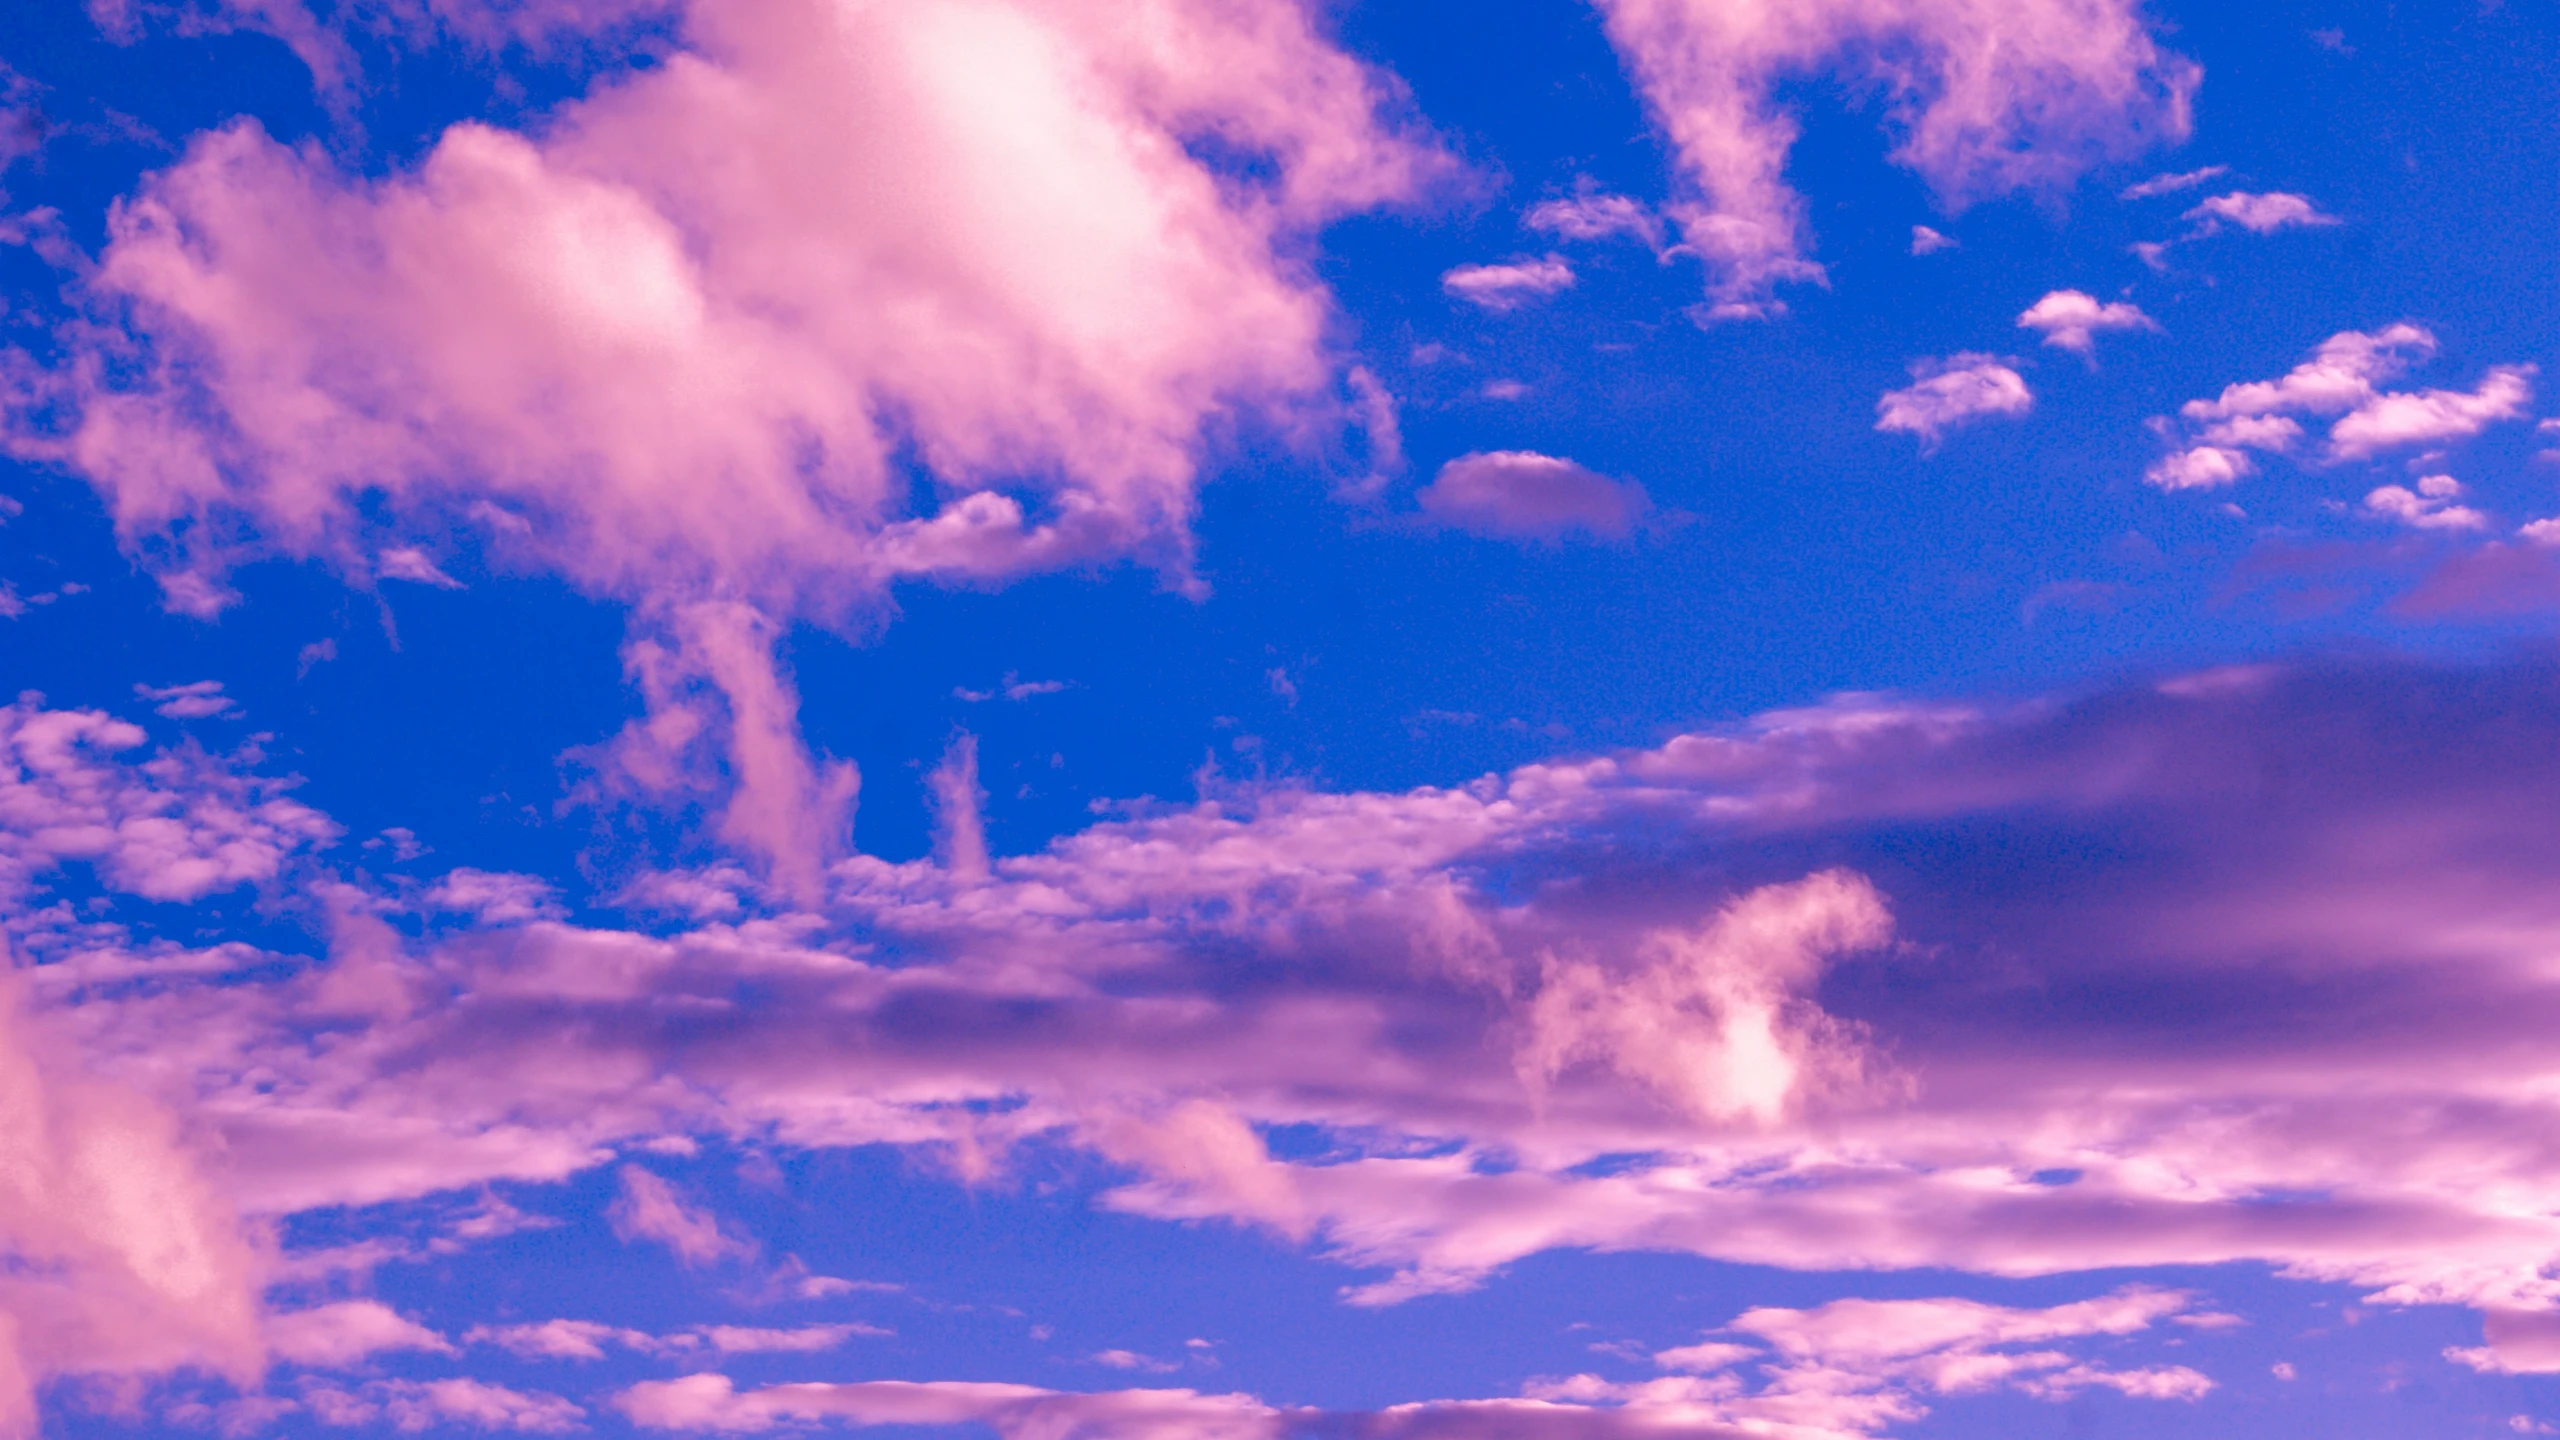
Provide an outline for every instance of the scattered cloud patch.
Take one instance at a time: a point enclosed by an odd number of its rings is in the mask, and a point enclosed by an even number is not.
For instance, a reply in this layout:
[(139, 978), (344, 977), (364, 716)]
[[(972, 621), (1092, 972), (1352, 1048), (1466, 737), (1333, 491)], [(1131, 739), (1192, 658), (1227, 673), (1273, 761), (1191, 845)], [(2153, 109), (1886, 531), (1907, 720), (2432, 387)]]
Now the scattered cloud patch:
[(2160, 329), (2157, 323), (2130, 302), (2103, 302), (2079, 290), (2060, 290), (2048, 293), (2016, 319), (2019, 327), (2039, 331), (2045, 344), (2086, 356), (2093, 354), (2096, 334)]
[(234, 700), (225, 694), (222, 682), (213, 679), (175, 686), (158, 687), (136, 684), (133, 691), (138, 698), (153, 702), (157, 714), (174, 719), (229, 718), (240, 713)]
[(1927, 225), (1913, 225), (1909, 250), (1913, 256), (1924, 256), (1958, 248), (1960, 243), (1953, 238)]
[(1988, 418), (2016, 418), (2032, 410), (2033, 396), (2020, 374), (2000, 357), (1970, 352), (1912, 362), (1913, 385), (1886, 393), (1878, 402), (1876, 430), (1912, 434), (1927, 448), (1934, 448), (1948, 431)]
[(2413, 489), (2398, 485), (2384, 485), (2371, 490), (2364, 499), (2363, 508), (2368, 515), (2422, 530), (2478, 531), (2489, 528), (2489, 517), (2477, 510), (2454, 502), (2465, 494), (2465, 487), (2449, 475), (2436, 474), (2420, 478)]
[(1658, 251), (1663, 241), (1662, 221), (1650, 207), (1626, 195), (1593, 191), (1541, 202), (1524, 213), (1523, 222), (1528, 228), (1572, 241), (1593, 242), (1619, 237), (1634, 239)]
[(1522, 450), (1472, 453), (1447, 462), (1417, 497), (1423, 515), (1441, 525), (1489, 537), (1554, 541), (1576, 532), (1604, 540), (1625, 539), (1649, 511), (1649, 500), (1640, 485), (1603, 476), (1567, 459)]
[(2307, 196), (2288, 192), (2234, 192), (2209, 198), (2185, 213), (2182, 218), (2198, 222), (2197, 236), (2216, 234), (2226, 223), (2261, 236), (2290, 228), (2317, 228), (2342, 224), (2338, 218), (2321, 211)]
[(2140, 200), (2179, 192), (2199, 187), (2228, 173), (2228, 165), (2214, 165), (2183, 172), (2164, 173), (2130, 186), (2121, 192), (2121, 198), (2128, 201)]
[(1575, 271), (1561, 256), (1550, 255), (1544, 258), (1504, 263), (1458, 266), (1442, 275), (1442, 288), (1450, 295), (1491, 312), (1506, 312), (1566, 290), (1576, 283)]

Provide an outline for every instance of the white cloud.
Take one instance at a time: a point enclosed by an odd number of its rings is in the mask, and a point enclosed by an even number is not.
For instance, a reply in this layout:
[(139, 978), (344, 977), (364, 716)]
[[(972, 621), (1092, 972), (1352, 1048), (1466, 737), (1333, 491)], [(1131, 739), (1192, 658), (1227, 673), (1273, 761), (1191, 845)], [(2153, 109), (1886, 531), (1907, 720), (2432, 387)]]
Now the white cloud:
[(1909, 252), (1915, 256), (1923, 256), (1957, 248), (1959, 243), (1954, 239), (1927, 225), (1913, 225)]
[(1624, 539), (1650, 507), (1643, 488), (1633, 482), (1609, 479), (1567, 459), (1524, 451), (1470, 453), (1447, 462), (1416, 498), (1424, 515), (1439, 524), (1491, 537), (1554, 540), (1577, 531), (1602, 539)]
[(2156, 197), (2197, 187), (2228, 173), (2229, 167), (2225, 165), (2214, 165), (2184, 172), (2164, 173), (2130, 186), (2121, 192), (2121, 198), (2129, 201)]
[(1529, 228), (1570, 240), (1589, 242), (1623, 236), (1641, 241), (1650, 248), (1659, 249), (1662, 243), (1662, 223), (1650, 207), (1628, 196), (1603, 192), (1590, 192), (1541, 202), (1524, 213), (1523, 223)]
[(176, 719), (220, 718), (236, 716), (239, 712), (236, 702), (225, 694), (222, 682), (213, 679), (173, 686), (155, 687), (137, 684), (133, 688), (138, 698), (155, 703), (157, 714)]
[(2040, 332), (2046, 344), (2087, 356), (2093, 352), (2096, 333), (2156, 330), (2160, 327), (2131, 302), (2102, 302), (2082, 291), (2066, 289), (2049, 292), (2016, 319), (2018, 326)]
[(375, 1301), (361, 1299), (269, 1316), (264, 1326), (268, 1343), (279, 1358), (310, 1367), (343, 1367), (382, 1351), (407, 1350), (449, 1354), (455, 1352), (442, 1336)]
[(1878, 401), (1877, 431), (1909, 433), (1919, 438), (1925, 448), (1933, 448), (1947, 431), (1985, 418), (2022, 416), (2031, 410), (2034, 398), (2019, 373), (1997, 357), (1976, 353), (1961, 353), (1938, 359), (1917, 361), (1912, 364), (1913, 385), (1887, 393)]
[(2398, 485), (2383, 485), (2367, 493), (2362, 506), (2370, 516), (2393, 520), (2412, 528), (2432, 530), (2486, 530), (2489, 518), (2479, 511), (2453, 502), (2465, 493), (2464, 487), (2450, 475), (2435, 474), (2419, 479), (2414, 490)]
[(2185, 213), (2182, 218), (2199, 221), (2198, 234), (2213, 234), (2227, 223), (2263, 236), (2285, 228), (2327, 227), (2342, 223), (2337, 217), (2324, 213), (2304, 195), (2286, 192), (2232, 192), (2209, 198)]
[(1574, 269), (1558, 255), (1543, 258), (1498, 264), (1470, 265), (1453, 268), (1442, 276), (1442, 286), (1448, 294), (1490, 311), (1505, 312), (1537, 299), (1549, 297), (1575, 285)]

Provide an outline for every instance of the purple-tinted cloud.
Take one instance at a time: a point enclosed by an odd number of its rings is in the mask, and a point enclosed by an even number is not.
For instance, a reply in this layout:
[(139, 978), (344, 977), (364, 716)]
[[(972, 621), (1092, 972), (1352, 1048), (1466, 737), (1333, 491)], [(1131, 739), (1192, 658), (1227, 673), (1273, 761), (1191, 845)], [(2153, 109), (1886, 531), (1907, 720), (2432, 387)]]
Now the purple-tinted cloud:
[(1577, 532), (1599, 539), (1625, 539), (1649, 511), (1649, 501), (1641, 485), (1602, 476), (1566, 459), (1525, 451), (1499, 451), (1469, 454), (1447, 462), (1416, 498), (1425, 516), (1442, 525), (1492, 537), (1552, 540)]

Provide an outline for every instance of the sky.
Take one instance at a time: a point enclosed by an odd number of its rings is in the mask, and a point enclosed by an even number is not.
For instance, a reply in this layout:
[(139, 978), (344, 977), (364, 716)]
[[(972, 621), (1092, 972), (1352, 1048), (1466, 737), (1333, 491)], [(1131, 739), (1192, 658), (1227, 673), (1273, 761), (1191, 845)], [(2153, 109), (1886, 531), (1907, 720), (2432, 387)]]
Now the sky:
[(1969, 0), (85, 0), (0, 16), (0, 681), (0, 1439), (755, 1434), (1075, 1440), (1807, 1440), (2560, 1434), (2560, 402), (2560, 15), (2535, 0), (2403, 4)]

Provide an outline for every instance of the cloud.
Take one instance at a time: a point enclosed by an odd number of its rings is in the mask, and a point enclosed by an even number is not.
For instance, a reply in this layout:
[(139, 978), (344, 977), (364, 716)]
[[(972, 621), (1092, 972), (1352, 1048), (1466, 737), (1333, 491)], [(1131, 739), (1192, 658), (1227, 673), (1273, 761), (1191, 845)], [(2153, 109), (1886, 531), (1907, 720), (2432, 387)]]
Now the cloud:
[(1665, 211), (1681, 230), (1683, 247), (1708, 265), (1711, 315), (1733, 319), (1775, 313), (1775, 286), (1821, 280), (1824, 271), (1812, 259), (1804, 202), (1785, 183), (1786, 158), (1799, 129), (1772, 97), (1785, 80), (1826, 72), (1877, 82), (1888, 96), (1894, 161), (1918, 172), (1951, 208), (1991, 195), (2065, 185), (2092, 163), (2184, 137), (2199, 71), (2156, 47), (2130, 0), (2044, 0), (1994, 7), (1940, 0), (1893, 6), (1870, 0), (1823, 0), (1773, 9), (1702, 0), (1606, 0), (1607, 29), (1679, 159), (1674, 202)]
[(2285, 228), (2310, 228), (2332, 226), (2342, 223), (2337, 217), (2322, 212), (2306, 196), (2285, 192), (2232, 192), (2209, 198), (2185, 213), (2182, 218), (2198, 221), (2197, 235), (2215, 234), (2226, 222), (2262, 236)]
[(585, 1428), (586, 1411), (562, 1397), (538, 1392), (524, 1392), (468, 1378), (432, 1380), (377, 1380), (351, 1390), (327, 1385), (303, 1389), (298, 1407), (320, 1424), (336, 1428), (373, 1428), (386, 1425), (403, 1432), (416, 1432), (449, 1426), (543, 1434), (567, 1433)]
[(1506, 312), (1534, 300), (1546, 298), (1574, 286), (1575, 272), (1561, 257), (1551, 255), (1543, 258), (1498, 264), (1465, 265), (1451, 269), (1442, 276), (1442, 288), (1451, 295), (1489, 311)]
[(812, 1353), (835, 1348), (855, 1336), (885, 1336), (889, 1331), (863, 1324), (841, 1323), (782, 1328), (706, 1325), (660, 1335), (588, 1321), (556, 1319), (538, 1323), (475, 1327), (463, 1337), (466, 1343), (495, 1345), (523, 1358), (585, 1360), (606, 1358), (609, 1345), (642, 1354), (672, 1357), (777, 1353)]
[(626, 1164), (620, 1170), (621, 1194), (609, 1213), (616, 1234), (626, 1240), (652, 1240), (664, 1245), (687, 1266), (704, 1266), (722, 1261), (750, 1258), (755, 1252), (755, 1246), (728, 1233), (713, 1215), (685, 1203), (666, 1180), (640, 1167)]
[(488, 872), (465, 867), (453, 870), (425, 893), (425, 902), (445, 911), (468, 914), (484, 925), (519, 924), (538, 919), (557, 918), (561, 912), (552, 885), (531, 875)]
[[(2560, 1239), (2546, 1035), (2560, 1008), (2544, 959), (2560, 926), (2560, 763), (2535, 738), (2560, 725), (2549, 660), (2479, 669), (2392, 662), (2243, 668), (2022, 700), (1966, 703), (1851, 697), (1629, 751), (1563, 757), (1444, 789), (1256, 792), (1096, 825), (963, 881), (936, 863), (852, 857), (830, 870), (822, 920), (714, 920), (666, 931), (538, 923), (358, 947), (319, 963), (237, 947), (176, 965), (141, 952), (45, 991), (100, 1076), (184, 1077), (184, 1112), (220, 1142), (207, 1174), (255, 1214), (423, 1195), (495, 1179), (556, 1180), (666, 1135), (726, 1136), (777, 1147), (893, 1146), (985, 1185), (1061, 1149), (1098, 1161), (1101, 1206), (1138, 1216), (1265, 1226), (1344, 1266), (1355, 1304), (1465, 1289), (1522, 1257), (1563, 1248), (1660, 1251), (1805, 1270), (1945, 1269), (1996, 1276), (2251, 1262), (2362, 1288), (2378, 1302), (2560, 1311), (2546, 1259)], [(621, 1222), (710, 1261), (747, 1245), (657, 1177), (624, 1175)], [(351, 965), (371, 966), (407, 999), (363, 1010), (330, 998)], [(2073, 1363), (2010, 1369), (2056, 1391), (2102, 1383)], [(1320, 1163), (1274, 1152), (1275, 1128), (1324, 1136)]]
[(442, 1336), (374, 1300), (342, 1302), (269, 1316), (265, 1328), (267, 1342), (278, 1358), (305, 1366), (342, 1368), (379, 1352), (401, 1350), (455, 1353)]
[[(1329, 297), (1297, 254), (1327, 220), (1418, 193), (1448, 162), (1381, 116), (1397, 87), (1329, 43), (1288, 1), (837, 6), (815, 0), (692, 6), (531, 6), (513, 19), (451, 3), (415, 13), (486, 42), (663, 9), (682, 40), (663, 63), (615, 70), (525, 134), (469, 121), (446, 130), (418, 163), (378, 177), (350, 172), (242, 121), (205, 135), (117, 207), (106, 246), (75, 286), (88, 315), (56, 369), (29, 359), (6, 433), (14, 453), (80, 473), (107, 499), (121, 540), (158, 575), (171, 606), (207, 616), (230, 602), (224, 571), (258, 555), (321, 557), (350, 574), (447, 582), (428, 553), (478, 552), (492, 568), (547, 571), (636, 609), (633, 643), (670, 649), (702, 692), (673, 726), (724, 730), (729, 743), (661, 747), (651, 773), (678, 802), (727, 786), (723, 837), (763, 856), (785, 888), (807, 895), (851, 792), (799, 751), (790, 699), (762, 645), (797, 620), (850, 629), (885, 612), (885, 590), (901, 577), (984, 581), (1129, 556), (1187, 583), (1196, 481), (1215, 431), (1259, 423), (1297, 434), (1336, 415)], [(277, 30), (333, 85), (351, 53), (300, 7), (258, 4), (228, 18)]]
[[(67, 861), (87, 862), (111, 889), (156, 900), (189, 901), (217, 891), (274, 879), (292, 857), (336, 838), (339, 829), (322, 815), (283, 796), (289, 785), (237, 775), (223, 760), (189, 749), (160, 753), (137, 765), (123, 760), (147, 740), (140, 728), (95, 711), (50, 711), (26, 696), (0, 711), (0, 777), (0, 900), (16, 896), (42, 874)], [(211, 697), (200, 687), (180, 687), (191, 700)]]
[(1913, 225), (1910, 252), (1913, 256), (1923, 256), (1951, 249), (1958, 248), (1958, 241), (1926, 225)]
[(2363, 507), (2368, 514), (2420, 530), (2481, 530), (2488, 527), (2488, 517), (2477, 510), (2453, 502), (2465, 493), (2464, 487), (2449, 475), (2429, 475), (2419, 480), (2415, 490), (2395, 484), (2375, 488), (2364, 498)]
[(206, 680), (167, 687), (134, 686), (134, 693), (138, 698), (153, 702), (156, 712), (168, 718), (189, 719), (232, 717), (240, 713), (236, 702), (224, 694), (222, 681)]
[(1925, 448), (1934, 448), (1947, 431), (1987, 417), (2020, 417), (2032, 409), (2033, 397), (2019, 373), (1996, 357), (1977, 353), (1959, 353), (1940, 359), (1915, 361), (1912, 365), (1913, 385), (1886, 393), (1878, 402), (1877, 431), (1909, 433), (1919, 438)]
[(2042, 333), (2044, 343), (2088, 357), (2094, 351), (2094, 335), (2103, 332), (2157, 331), (2160, 327), (2131, 302), (2102, 302), (2078, 290), (2059, 290), (2048, 293), (2017, 318), (2018, 326)]
[(1586, 242), (1599, 241), (1621, 236), (1634, 239), (1657, 251), (1662, 247), (1662, 222), (1650, 207), (1625, 195), (1596, 191), (1538, 202), (1523, 214), (1523, 223), (1529, 228), (1569, 240)]
[(1649, 502), (1640, 484), (1609, 479), (1566, 459), (1521, 450), (1471, 453), (1447, 462), (1416, 498), (1425, 516), (1442, 525), (1490, 537), (1555, 540), (1577, 531), (1598, 539), (1624, 539), (1649, 510)]
[(2532, 394), (2533, 366), (2492, 366), (2474, 391), (2390, 391), (2381, 387), (2437, 352), (2436, 336), (2422, 327), (2402, 322), (2371, 332), (2342, 332), (2321, 343), (2309, 358), (2278, 379), (2230, 384), (2216, 398), (2192, 400), (2181, 406), (2176, 425), (2164, 418), (2153, 423), (2176, 447), (2147, 471), (2147, 480), (2165, 490), (2227, 484), (2256, 470), (2248, 451), (2292, 453), (2307, 435), (2300, 418), (2333, 418), (2325, 445), (2312, 458), (2335, 462), (2366, 460), (2386, 450), (2468, 439), (2500, 421), (2525, 418)]
[(247, 1384), (264, 1363), (264, 1348), (257, 1319), (260, 1259), (251, 1237), (182, 1138), (178, 1120), (139, 1091), (91, 1074), (58, 1022), (28, 1012), (23, 980), (0, 974), (0, 1261), (0, 1435), (35, 1434), (37, 1385), (73, 1375), (143, 1377), (193, 1367)]
[(2120, 198), (2129, 201), (2151, 198), (2195, 188), (2228, 173), (2229, 166), (2215, 165), (2184, 172), (2164, 173), (2128, 187), (2121, 192)]

